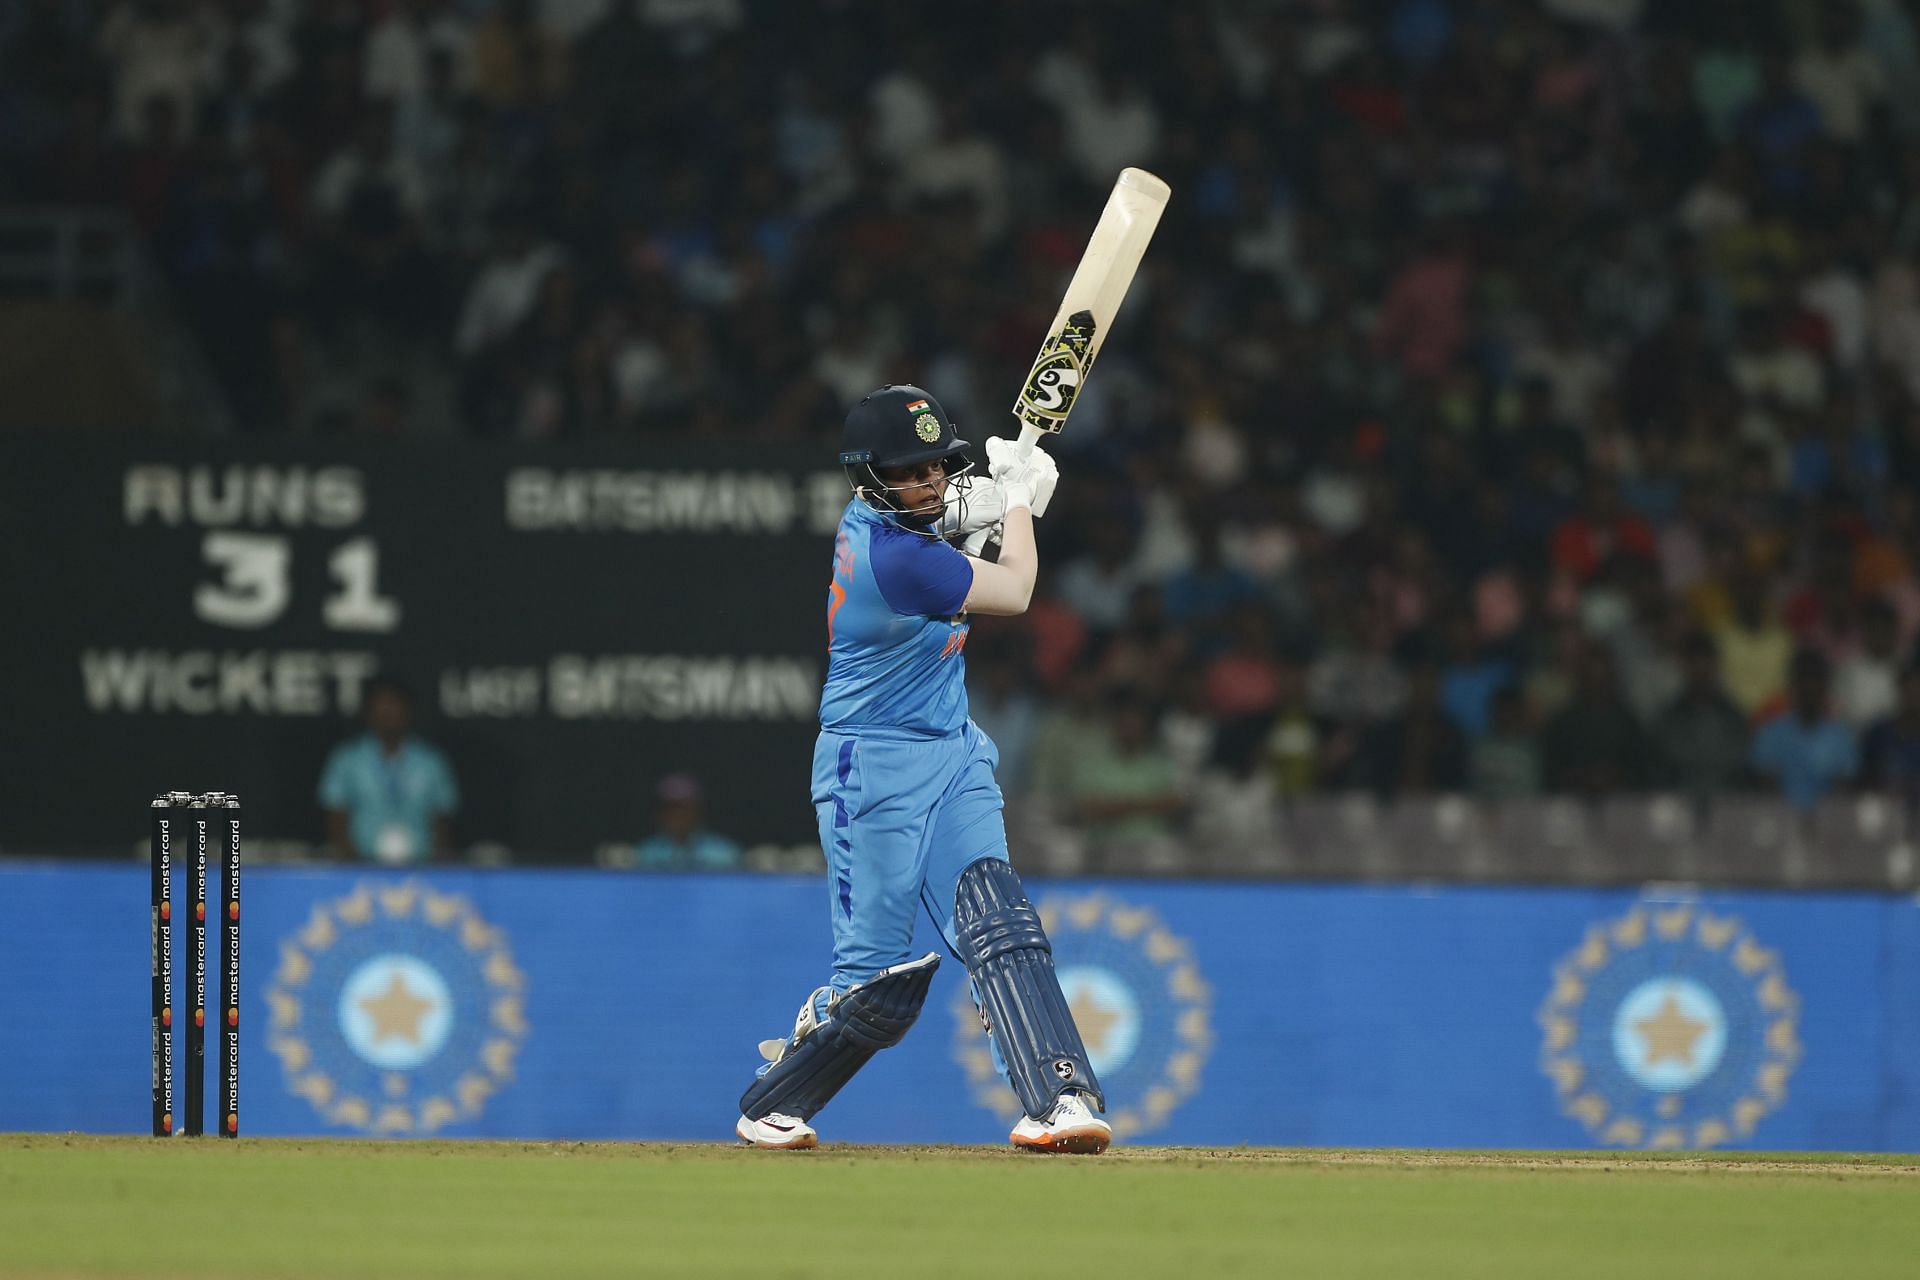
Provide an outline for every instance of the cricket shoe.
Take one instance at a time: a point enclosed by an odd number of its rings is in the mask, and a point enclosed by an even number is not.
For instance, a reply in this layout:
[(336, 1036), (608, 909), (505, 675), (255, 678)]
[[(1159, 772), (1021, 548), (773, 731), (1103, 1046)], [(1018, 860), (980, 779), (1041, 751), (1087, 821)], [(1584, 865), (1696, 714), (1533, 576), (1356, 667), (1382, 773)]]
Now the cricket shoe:
[(736, 1133), (744, 1143), (764, 1149), (809, 1149), (818, 1146), (817, 1132), (803, 1120), (779, 1113), (771, 1113), (756, 1121), (742, 1114), (736, 1125)]
[(1010, 1133), (1010, 1141), (1017, 1150), (1037, 1153), (1072, 1154), (1101, 1154), (1111, 1141), (1111, 1127), (1088, 1107), (1085, 1096), (1075, 1090), (1061, 1095), (1044, 1121), (1023, 1116)]

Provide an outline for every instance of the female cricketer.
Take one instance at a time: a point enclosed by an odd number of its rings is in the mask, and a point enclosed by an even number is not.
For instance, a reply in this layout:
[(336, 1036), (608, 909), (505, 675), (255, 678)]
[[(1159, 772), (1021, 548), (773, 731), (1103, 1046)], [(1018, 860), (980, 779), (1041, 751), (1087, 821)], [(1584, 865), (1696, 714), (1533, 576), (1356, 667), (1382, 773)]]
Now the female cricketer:
[[(762, 1042), (765, 1064), (743, 1096), (736, 1134), (761, 1148), (813, 1148), (818, 1138), (809, 1121), (878, 1050), (900, 1042), (920, 1011), (941, 957), (909, 955), (917, 910), (924, 908), (967, 973), (996, 1058), (1026, 1113), (1009, 1135), (1016, 1147), (1039, 1152), (1100, 1153), (1110, 1141), (1102, 1094), (1056, 977), (1049, 942), (1008, 858), (995, 746), (969, 719), (963, 653), (970, 614), (1019, 615), (1028, 607), (1037, 572), (1033, 519), (1044, 511), (1058, 478), (1054, 462), (1038, 448), (1023, 458), (1011, 440), (989, 439), (989, 477), (973, 475), (966, 449), (940, 405), (921, 387), (894, 384), (868, 394), (846, 417), (840, 458), (854, 489), (838, 529), (826, 611), (830, 654), (813, 765), (812, 796), (827, 864), (834, 961), (832, 975), (803, 1004), (790, 1037)], [(961, 552), (947, 538), (979, 550), (995, 528), (1002, 547), (996, 563)]]

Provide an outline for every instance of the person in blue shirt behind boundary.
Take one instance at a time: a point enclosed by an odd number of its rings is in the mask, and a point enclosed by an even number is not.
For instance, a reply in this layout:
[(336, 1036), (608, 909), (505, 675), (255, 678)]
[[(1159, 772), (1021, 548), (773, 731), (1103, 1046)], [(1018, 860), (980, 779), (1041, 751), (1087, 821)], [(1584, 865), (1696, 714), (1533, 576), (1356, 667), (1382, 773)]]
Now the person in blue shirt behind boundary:
[(328, 844), (334, 854), (393, 864), (411, 863), (452, 856), (451, 816), (458, 810), (459, 798), (454, 774), (443, 753), (413, 734), (413, 700), (406, 686), (389, 677), (368, 682), (363, 702), (366, 732), (339, 745), (328, 757), (318, 788), (318, 802), (325, 813)]
[[(1009, 1136), (1015, 1147), (1040, 1152), (1099, 1153), (1109, 1145), (1105, 1101), (1057, 978), (1046, 934), (1009, 861), (995, 746), (969, 718), (963, 654), (970, 614), (1019, 615), (1028, 607), (1038, 569), (1033, 520), (1045, 512), (1058, 471), (1043, 449), (1023, 458), (1011, 439), (988, 439), (989, 477), (979, 478), (944, 409), (920, 387), (894, 384), (869, 393), (846, 417), (840, 456), (854, 490), (838, 527), (826, 605), (829, 657), (813, 765), (812, 797), (826, 860), (833, 972), (802, 1004), (791, 1035), (762, 1042), (763, 1065), (741, 1099), (736, 1135), (757, 1148), (803, 1148), (818, 1144), (810, 1121), (875, 1053), (902, 1040), (923, 1005), (940, 956), (910, 957), (916, 914), (923, 908), (966, 970), (996, 1060), (1025, 1112)], [(1001, 548), (996, 563), (978, 556), (996, 534)]]
[(739, 869), (745, 855), (738, 842), (706, 827), (704, 820), (703, 793), (697, 777), (680, 771), (662, 778), (658, 785), (655, 831), (632, 849), (631, 864), (645, 869), (714, 871)]

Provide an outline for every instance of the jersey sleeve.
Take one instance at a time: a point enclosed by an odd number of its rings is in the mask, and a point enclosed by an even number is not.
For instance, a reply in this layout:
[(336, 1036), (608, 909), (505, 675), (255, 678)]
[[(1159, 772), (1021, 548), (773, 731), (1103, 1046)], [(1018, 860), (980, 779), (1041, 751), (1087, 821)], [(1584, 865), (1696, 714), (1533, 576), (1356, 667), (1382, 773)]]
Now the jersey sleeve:
[(871, 571), (882, 596), (895, 613), (933, 617), (950, 617), (960, 612), (972, 584), (973, 570), (966, 556), (943, 541), (903, 532), (891, 532), (874, 538), (870, 552)]

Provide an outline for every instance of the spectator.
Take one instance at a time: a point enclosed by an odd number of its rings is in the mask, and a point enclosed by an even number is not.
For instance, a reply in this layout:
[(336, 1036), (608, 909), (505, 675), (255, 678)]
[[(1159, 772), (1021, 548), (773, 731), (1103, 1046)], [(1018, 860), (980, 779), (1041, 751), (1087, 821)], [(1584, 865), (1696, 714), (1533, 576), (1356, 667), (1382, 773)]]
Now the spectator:
[(632, 862), (640, 868), (654, 870), (709, 871), (738, 869), (744, 856), (739, 843), (704, 826), (703, 793), (698, 780), (689, 773), (675, 773), (662, 778), (656, 789), (655, 833), (635, 845)]
[[(1864, 273), (1842, 256), (1834, 236), (1814, 235), (1808, 238), (1806, 261), (1800, 275), (1798, 301), (1822, 321), (1831, 337), (1828, 352), (1843, 373), (1857, 371), (1865, 364), (1869, 326), (1869, 301)], [(1849, 397), (1836, 396), (1830, 408), (1857, 411), (1857, 404), (1849, 402)]]
[(1534, 796), (1542, 790), (1542, 765), (1539, 748), (1528, 722), (1528, 711), (1522, 690), (1508, 685), (1494, 693), (1489, 731), (1472, 742), (1467, 766), (1471, 792), (1476, 798), (1495, 803)]
[(1753, 568), (1742, 565), (1727, 584), (1731, 616), (1713, 632), (1720, 654), (1722, 679), (1728, 695), (1744, 715), (1754, 716), (1783, 689), (1793, 649), (1792, 637), (1767, 603), (1765, 579)]
[(942, 127), (941, 106), (930, 85), (939, 81), (938, 67), (921, 49), (914, 56), (887, 69), (869, 91), (870, 125), (875, 153), (897, 167), (905, 166), (938, 135)]
[(486, 16), (475, 26), (469, 48), (474, 89), (481, 99), (497, 108), (509, 109), (534, 107), (560, 98), (567, 82), (567, 47), (535, 17), (533, 0), (502, 0), (486, 10)]
[(1178, 770), (1172, 758), (1156, 741), (1153, 720), (1145, 705), (1130, 694), (1117, 694), (1109, 704), (1102, 730), (1083, 746), (1072, 769), (1069, 790), (1072, 814), (1097, 848), (1171, 837), (1187, 803), (1179, 790)]
[(1363, 734), (1349, 773), (1354, 785), (1370, 790), (1384, 798), (1461, 790), (1465, 782), (1468, 759), (1466, 741), (1440, 704), (1438, 668), (1430, 662), (1415, 667), (1408, 682), (1405, 706), (1399, 713), (1372, 726)]
[(1187, 633), (1168, 620), (1159, 588), (1144, 584), (1133, 591), (1125, 626), (1110, 637), (1098, 664), (1102, 681), (1109, 688), (1129, 688), (1158, 703), (1170, 695), (1170, 681), (1188, 660)]
[[(854, 161), (842, 122), (813, 81), (803, 74), (789, 71), (782, 80), (774, 126), (774, 157), (798, 193), (797, 207), (806, 215), (821, 215), (848, 196), (856, 179)], [(868, 380), (861, 389), (871, 388), (872, 380)]]
[(544, 278), (563, 263), (564, 256), (557, 246), (540, 239), (525, 211), (504, 211), (496, 222), (494, 247), (476, 273), (460, 310), (454, 343), (459, 354), (470, 359), (483, 357), (515, 330), (532, 313)]
[(1498, 464), (1509, 479), (1507, 538), (1520, 544), (1512, 549), (1522, 566), (1534, 567), (1548, 562), (1552, 534), (1574, 510), (1572, 495), (1585, 462), (1586, 440), (1579, 432), (1552, 416), (1549, 391), (1544, 381), (1530, 380), (1521, 383), (1517, 391), (1519, 407), (1507, 428), (1503, 442), (1518, 454), (1517, 463), (1503, 456)]
[(1303, 674), (1296, 665), (1280, 664), (1275, 667), (1275, 696), (1272, 714), (1225, 722), (1216, 743), (1217, 754), (1233, 773), (1243, 772), (1243, 743), (1255, 743), (1271, 779), (1273, 792), (1281, 800), (1292, 800), (1314, 792), (1321, 784), (1324, 774), (1341, 763), (1337, 758), (1330, 760), (1323, 732), (1305, 703)]
[(1389, 286), (1373, 341), (1378, 352), (1396, 359), (1405, 375), (1414, 380), (1437, 380), (1452, 369), (1467, 336), (1467, 299), (1472, 280), (1472, 264), (1464, 238), (1456, 231), (1430, 233), (1420, 255), (1407, 264)]
[(1553, 531), (1551, 555), (1554, 567), (1577, 583), (1586, 583), (1613, 557), (1628, 557), (1649, 562), (1656, 561), (1658, 551), (1655, 535), (1645, 520), (1620, 506), (1618, 485), (1610, 478), (1596, 477), (1588, 482), (1582, 510), (1560, 522)]
[(1028, 792), (1061, 816), (1071, 811), (1075, 769), (1087, 742), (1103, 731), (1102, 687), (1095, 672), (1078, 667), (1066, 674), (1058, 696), (1042, 710), (1035, 732), (1031, 756), (1032, 766)]
[(319, 245), (324, 266), (316, 282), (316, 297), (336, 322), (348, 316), (400, 320), (416, 328), (439, 319), (439, 286), (424, 238), (429, 195), (423, 174), (408, 156), (394, 147), (392, 109), (378, 106), (364, 112), (355, 142), (332, 155), (315, 180), (311, 204), (318, 217)]
[(1589, 425), (1595, 400), (1613, 376), (1607, 362), (1582, 335), (1572, 305), (1563, 301), (1550, 308), (1540, 340), (1521, 351), (1515, 362), (1515, 374), (1522, 379), (1538, 378), (1548, 388), (1554, 419), (1578, 429)]
[(1216, 722), (1208, 712), (1204, 679), (1199, 672), (1189, 669), (1179, 673), (1175, 680), (1172, 700), (1160, 716), (1160, 738), (1162, 746), (1175, 763), (1183, 794), (1193, 794), (1202, 772), (1213, 757), (1217, 730)]
[(1763, 57), (1762, 92), (1740, 113), (1737, 130), (1740, 141), (1754, 152), (1761, 162), (1769, 192), (1778, 199), (1789, 202), (1803, 194), (1806, 183), (1806, 165), (1812, 142), (1822, 134), (1824, 127), (1818, 107), (1794, 86), (1788, 60), (1776, 51)]
[(1246, 605), (1237, 610), (1231, 623), (1232, 647), (1207, 666), (1205, 679), (1209, 706), (1215, 716), (1223, 722), (1267, 715), (1280, 703), (1284, 673), (1276, 654), (1268, 618), (1258, 606)]
[(1408, 676), (1392, 652), (1393, 631), (1384, 607), (1362, 600), (1343, 610), (1307, 671), (1307, 698), (1309, 709), (1319, 719), (1358, 733), (1398, 713), (1407, 700)]
[(1920, 666), (1910, 666), (1900, 674), (1898, 703), (1893, 713), (1872, 726), (1865, 735), (1861, 781), (1864, 786), (1881, 792), (1901, 803), (1911, 820), (1920, 814)]
[(1200, 629), (1216, 626), (1239, 605), (1257, 597), (1259, 587), (1249, 574), (1227, 562), (1222, 553), (1222, 531), (1219, 519), (1210, 514), (1193, 521), (1194, 557), (1190, 566), (1174, 574), (1165, 585), (1164, 598), (1166, 617), (1175, 626)]
[(1489, 721), (1493, 694), (1514, 681), (1513, 664), (1506, 658), (1490, 651), (1484, 646), (1470, 616), (1462, 614), (1449, 621), (1444, 630), (1449, 652), (1440, 673), (1440, 698), (1449, 715), (1462, 732), (1471, 738), (1484, 732)]
[[(128, 205), (136, 221), (157, 238), (176, 230), (175, 221), (183, 191), (193, 182), (198, 161), (174, 99), (157, 95), (143, 104), (137, 144), (130, 154), (124, 179)], [(165, 251), (174, 247), (162, 244), (163, 256), (172, 256)]]
[(1644, 733), (1620, 689), (1612, 658), (1604, 649), (1589, 646), (1580, 659), (1573, 698), (1542, 728), (1541, 743), (1547, 789), (1598, 797), (1637, 787), (1642, 782), (1648, 755)]
[(1044, 62), (1033, 87), (1062, 113), (1068, 152), (1089, 184), (1104, 184), (1125, 165), (1151, 165), (1161, 130), (1159, 114), (1137, 77), (1113, 75), (1092, 59), (1074, 58), (1071, 66), (1057, 65), (1055, 74), (1049, 76)]
[(1824, 4), (1819, 11), (1819, 34), (1816, 42), (1802, 49), (1791, 65), (1794, 85), (1812, 103), (1827, 133), (1841, 143), (1852, 146), (1863, 140), (1871, 111), (1886, 95), (1886, 80), (1880, 64), (1860, 43), (1860, 16), (1852, 0)]
[(449, 210), (449, 206), (466, 195), (458, 189), (458, 155), (463, 140), (462, 105), (456, 86), (456, 56), (447, 48), (435, 47), (428, 50), (424, 88), (396, 99), (394, 110), (394, 141), (403, 158), (418, 171), (429, 195), (429, 224), (437, 247), (445, 247), (463, 219), (485, 214), (485, 210)]
[(1856, 731), (1830, 713), (1830, 668), (1827, 659), (1815, 650), (1798, 650), (1791, 662), (1788, 709), (1760, 728), (1753, 739), (1752, 765), (1759, 772), (1772, 780), (1789, 804), (1804, 813), (1812, 811), (1825, 796), (1854, 777), (1860, 764)]
[(1860, 421), (1858, 399), (1845, 389), (1837, 389), (1819, 410), (1798, 419), (1799, 433), (1790, 450), (1790, 481), (1793, 492), (1808, 500), (1876, 491), (1888, 463), (1885, 445), (1878, 432)]
[(369, 682), (364, 695), (365, 733), (338, 746), (328, 757), (318, 786), (318, 801), (325, 815), (328, 848), (336, 856), (400, 865), (453, 856), (451, 820), (460, 805), (454, 773), (442, 752), (414, 735), (413, 696), (403, 684), (387, 678)]
[(1683, 687), (1652, 723), (1652, 744), (1657, 754), (1654, 784), (1683, 793), (1699, 804), (1739, 784), (1746, 769), (1749, 749), (1748, 720), (1722, 688), (1718, 647), (1709, 635), (1693, 631), (1681, 644)]
[(1818, 408), (1826, 395), (1826, 372), (1818, 356), (1792, 340), (1789, 316), (1778, 307), (1753, 307), (1740, 319), (1740, 343), (1728, 366), (1735, 385), (1757, 413), (1750, 413), (1749, 420), (1759, 428), (1753, 435), (1772, 435), (1767, 414), (1785, 410), (1810, 412)]
[(213, 32), (198, 7), (181, 0), (123, 0), (111, 8), (99, 30), (99, 49), (111, 68), (115, 91), (115, 124), (124, 137), (138, 136), (151, 102), (164, 102), (171, 118), (180, 122), (196, 119), (204, 69), (209, 65)]
[(1840, 718), (1860, 732), (1894, 714), (1898, 703), (1901, 674), (1909, 663), (1901, 642), (1898, 614), (1885, 599), (1872, 599), (1862, 606), (1858, 646), (1851, 649), (1837, 662), (1834, 673), (1834, 711)]
[(471, 68), (463, 68), (472, 40), (462, 21), (445, 11), (444, 0), (400, 0), (371, 26), (364, 47), (363, 85), (369, 96), (388, 100), (403, 111), (428, 93), (434, 73), (432, 67), (436, 56), (446, 61), (449, 69), (460, 68), (455, 79), (470, 80)]
[(900, 190), (905, 197), (936, 200), (960, 195), (969, 199), (976, 212), (975, 230), (983, 242), (995, 241), (1005, 232), (1009, 216), (1009, 195), (1005, 159), (1002, 150), (974, 129), (964, 106), (949, 100), (943, 109), (938, 136), (905, 151)]
[(1623, 618), (1605, 639), (1616, 659), (1622, 686), (1635, 713), (1643, 723), (1651, 724), (1679, 691), (1683, 682), (1681, 649), (1691, 629), (1678, 603), (1660, 591), (1651, 566), (1639, 565), (1632, 574), (1630, 616)]
[(244, 154), (255, 139), (256, 132), (266, 127), (273, 105), (273, 100), (253, 42), (233, 38), (225, 44), (217, 63), (218, 73), (210, 77), (201, 111), (200, 126), (203, 137), (236, 154)]
[(1031, 646), (1030, 664), (1037, 680), (1046, 685), (1063, 685), (1089, 646), (1085, 621), (1053, 591), (1045, 579), (1036, 586), (1035, 597), (1024, 620), (1026, 637)]
[(1039, 731), (1042, 708), (1026, 687), (1026, 669), (1020, 655), (1005, 648), (974, 646), (968, 661), (970, 715), (999, 749), (999, 765), (995, 772), (1005, 798), (1011, 802), (1023, 796), (1031, 777), (1030, 759)]
[(1061, 569), (1057, 583), (1060, 597), (1096, 633), (1111, 633), (1124, 625), (1138, 579), (1134, 564), (1134, 533), (1117, 515), (1099, 519), (1089, 532), (1090, 552), (1072, 559)]
[(1780, 605), (1780, 621), (1785, 623), (1797, 649), (1818, 649), (1830, 662), (1859, 647), (1859, 600), (1853, 588), (1853, 541), (1837, 529), (1814, 536), (1807, 558), (1807, 568), (1797, 586)]

